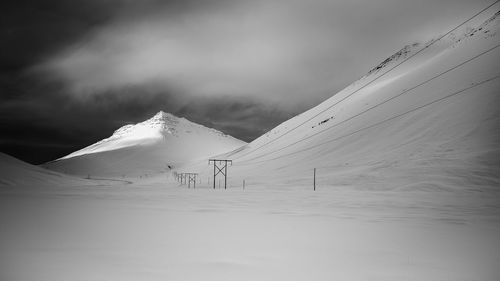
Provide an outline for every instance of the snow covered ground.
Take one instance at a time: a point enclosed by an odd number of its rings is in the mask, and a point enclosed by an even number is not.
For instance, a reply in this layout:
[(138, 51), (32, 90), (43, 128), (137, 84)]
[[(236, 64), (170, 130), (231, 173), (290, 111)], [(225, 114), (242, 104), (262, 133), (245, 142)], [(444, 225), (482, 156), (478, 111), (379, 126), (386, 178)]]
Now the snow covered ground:
[(15, 158), (0, 152), (0, 188), (16, 189), (35, 186), (43, 190), (45, 188), (53, 186), (65, 186), (69, 187), (74, 186), (90, 186), (98, 184), (110, 184), (115, 180), (101, 179), (99, 183), (94, 180), (88, 180), (59, 173), (26, 163)]
[[(301, 186), (290, 189), (248, 185), (245, 190), (235, 187), (228, 190), (200, 187), (194, 190), (179, 185), (170, 178), (163, 183), (142, 182), (102, 187), (52, 188), (39, 192), (12, 190), (1, 190), (0, 203), (0, 230), (1, 280), (19, 281), (98, 280), (444, 280), (499, 280), (500, 245), (497, 240), (500, 234), (499, 213), (495, 198), (480, 195), (444, 193), (379, 191), (370, 192), (341, 188), (329, 188), (314, 192)], [(461, 201), (491, 202), (490, 207), (474, 208), (462, 208)]]

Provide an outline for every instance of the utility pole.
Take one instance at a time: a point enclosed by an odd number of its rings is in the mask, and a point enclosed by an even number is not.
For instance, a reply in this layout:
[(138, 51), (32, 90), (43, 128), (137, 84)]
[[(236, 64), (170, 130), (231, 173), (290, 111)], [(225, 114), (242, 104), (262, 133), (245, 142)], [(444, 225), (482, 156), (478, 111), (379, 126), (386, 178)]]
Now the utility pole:
[(196, 178), (198, 174), (196, 173), (184, 173), (187, 175), (188, 183), (188, 187), (189, 189), (192, 181), (193, 184), (193, 188), (195, 188), (196, 184)]
[(212, 161), (214, 166), (213, 184), (213, 188), (215, 189), (216, 177), (220, 172), (224, 177), (224, 189), (227, 189), (227, 169), (228, 163), (232, 165), (232, 160), (222, 159), (209, 159), (208, 165), (209, 164), (210, 165)]

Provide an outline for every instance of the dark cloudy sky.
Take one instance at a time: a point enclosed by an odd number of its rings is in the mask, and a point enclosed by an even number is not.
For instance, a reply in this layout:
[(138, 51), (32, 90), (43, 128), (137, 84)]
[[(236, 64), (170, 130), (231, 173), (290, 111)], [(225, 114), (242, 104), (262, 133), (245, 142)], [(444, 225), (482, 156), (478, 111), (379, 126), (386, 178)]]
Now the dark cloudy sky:
[(31, 163), (40, 163), (55, 159), (106, 137), (121, 125), (145, 120), (161, 109), (224, 132), (249, 142), (285, 120), (321, 102), (363, 75), (371, 68), (407, 44), (431, 39), (492, 2), (484, 0), (241, 0), (47, 0), (41, 1), (3, 0), (0, 5), (0, 150)]

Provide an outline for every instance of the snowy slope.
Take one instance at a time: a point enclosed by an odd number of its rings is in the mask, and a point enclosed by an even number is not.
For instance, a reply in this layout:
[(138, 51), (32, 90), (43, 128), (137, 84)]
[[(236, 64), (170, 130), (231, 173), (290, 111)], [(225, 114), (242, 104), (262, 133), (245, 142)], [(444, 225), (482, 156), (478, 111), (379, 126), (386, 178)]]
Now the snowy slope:
[(26, 163), (3, 153), (0, 153), (0, 187), (8, 187), (15, 186), (30, 187), (51, 186), (58, 185), (56, 186), (87, 185), (91, 183), (86, 180), (72, 177), (48, 170)]
[[(232, 186), (240, 186), (244, 178), (247, 183), (312, 184), (313, 168), (317, 168), (317, 185), (330, 187), (341, 186), (381, 189), (468, 190), (500, 187), (500, 97), (499, 93), (500, 85), (500, 62), (499, 12), (474, 29), (470, 27), (439, 40), (408, 45), (373, 69), (368, 74), (317, 106), (283, 123), (246, 146), (221, 156), (235, 161), (230, 169)], [(211, 172), (204, 163), (187, 167), (183, 170), (198, 170), (209, 176)], [(408, 58), (408, 60), (392, 70), (390, 69)]]
[(43, 165), (47, 168), (65, 173), (81, 175), (133, 176), (137, 176), (168, 171), (169, 167), (174, 167), (186, 162), (206, 158), (212, 155), (229, 151), (246, 144), (241, 141), (220, 132), (161, 111), (152, 118), (137, 124), (124, 126), (115, 131), (112, 136), (57, 160)]

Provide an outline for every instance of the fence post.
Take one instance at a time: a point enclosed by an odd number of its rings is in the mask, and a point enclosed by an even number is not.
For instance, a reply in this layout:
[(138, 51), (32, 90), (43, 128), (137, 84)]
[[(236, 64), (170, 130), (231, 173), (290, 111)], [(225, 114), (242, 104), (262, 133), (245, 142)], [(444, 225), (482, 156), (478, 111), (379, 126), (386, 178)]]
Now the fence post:
[(315, 192), (316, 188), (316, 168), (314, 168), (314, 173), (313, 171), (314, 176), (313, 185), (313, 189)]

